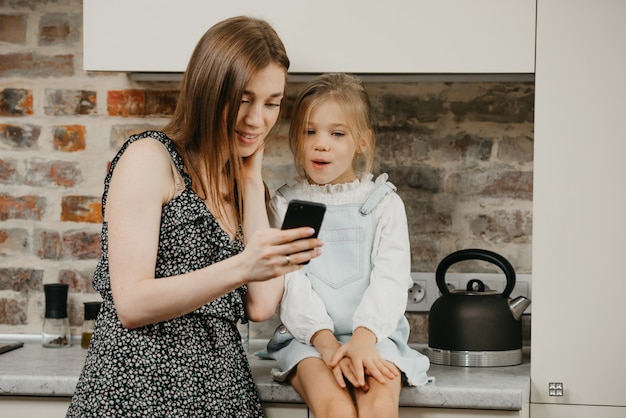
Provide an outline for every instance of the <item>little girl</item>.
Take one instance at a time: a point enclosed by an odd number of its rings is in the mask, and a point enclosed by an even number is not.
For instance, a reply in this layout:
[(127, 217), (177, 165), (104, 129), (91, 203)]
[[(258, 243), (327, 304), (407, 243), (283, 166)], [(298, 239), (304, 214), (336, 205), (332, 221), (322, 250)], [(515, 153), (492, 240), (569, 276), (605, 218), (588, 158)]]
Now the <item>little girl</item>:
[(280, 369), (272, 371), (276, 380), (288, 380), (305, 401), (316, 417), (398, 417), (400, 389), (403, 383), (414, 386), (428, 383), (429, 358), (408, 347), (409, 325), (404, 315), (408, 290), (411, 286), (409, 236), (404, 204), (385, 174), (373, 180), (374, 128), (370, 101), (362, 83), (355, 77), (341, 73), (323, 74), (307, 84), (296, 100), (290, 133), (290, 143), (299, 177), (293, 184), (280, 187), (270, 203), (270, 220), (273, 226), (280, 226), (289, 201), (295, 198), (327, 204), (327, 210), (319, 236), (325, 243), (325, 251), (304, 268), (287, 275), (280, 311), (282, 323), (268, 344), (268, 354), (278, 362)]

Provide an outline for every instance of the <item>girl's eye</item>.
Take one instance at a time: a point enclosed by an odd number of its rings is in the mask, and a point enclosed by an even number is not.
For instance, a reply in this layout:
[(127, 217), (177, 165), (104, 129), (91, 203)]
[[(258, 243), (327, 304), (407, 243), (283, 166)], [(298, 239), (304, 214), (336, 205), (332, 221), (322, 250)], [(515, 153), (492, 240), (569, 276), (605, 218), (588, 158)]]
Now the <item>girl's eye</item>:
[(306, 129), (305, 132), (305, 134), (310, 136), (315, 134), (315, 130), (311, 129)]
[(345, 133), (341, 131), (334, 131), (330, 134), (337, 137), (341, 137), (345, 136)]
[(266, 106), (272, 108), (278, 108), (280, 107), (280, 103), (267, 103)]

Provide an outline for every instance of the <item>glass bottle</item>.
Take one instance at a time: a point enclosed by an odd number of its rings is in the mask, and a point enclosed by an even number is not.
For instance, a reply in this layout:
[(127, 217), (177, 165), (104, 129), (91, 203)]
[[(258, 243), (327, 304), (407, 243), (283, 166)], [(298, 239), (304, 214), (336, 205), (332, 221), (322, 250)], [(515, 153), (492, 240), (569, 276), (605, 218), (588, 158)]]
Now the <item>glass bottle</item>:
[(84, 302), (84, 318), (82, 330), (81, 343), (81, 348), (88, 349), (94, 329), (95, 323), (96, 318), (100, 310), (101, 302)]
[(67, 314), (67, 297), (69, 284), (54, 283), (54, 284), (44, 284), (45, 304), (45, 312), (42, 330), (42, 347), (57, 348), (69, 347), (71, 344), (71, 337), (68, 317)]

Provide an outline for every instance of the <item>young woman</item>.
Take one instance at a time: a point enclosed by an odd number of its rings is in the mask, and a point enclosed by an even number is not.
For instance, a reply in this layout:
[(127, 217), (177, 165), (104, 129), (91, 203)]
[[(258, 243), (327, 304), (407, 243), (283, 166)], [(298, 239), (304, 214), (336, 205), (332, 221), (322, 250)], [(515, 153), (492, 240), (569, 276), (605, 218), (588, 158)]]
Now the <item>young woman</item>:
[(175, 114), (163, 131), (151, 131), (130, 137), (114, 158), (105, 181), (103, 203), (102, 258), (94, 275), (94, 286), (104, 298), (87, 357), (67, 417), (260, 417), (263, 413), (235, 322), (248, 320), (260, 321), (271, 317), (283, 292), (284, 274), (298, 270), (298, 263), (317, 257), (321, 241), (309, 238), (313, 231), (308, 228), (286, 231), (269, 228), (266, 207), (266, 193), (261, 170), (264, 143), (279, 116), (289, 61), (280, 38), (265, 21), (240, 16), (222, 21), (209, 29), (196, 46), (185, 73)]
[(275, 372), (275, 378), (289, 381), (318, 418), (333, 417), (398, 417), (400, 391), (403, 381), (410, 385), (421, 385), (427, 382), (428, 358), (408, 347), (409, 324), (404, 315), (408, 290), (413, 284), (410, 275), (410, 253), (407, 221), (403, 203), (384, 173), (373, 181), (374, 127), (369, 98), (363, 86), (357, 78), (341, 73), (323, 75), (309, 82), (296, 100), (290, 133), (290, 144), (300, 178), (291, 184), (280, 188), (271, 202), (270, 218), (273, 223), (279, 223), (291, 198), (326, 203), (327, 209), (319, 237), (325, 242), (324, 254), (310, 263), (306, 268), (287, 275), (280, 311), (283, 328), (279, 328), (268, 345), (268, 354), (279, 362), (280, 370)]

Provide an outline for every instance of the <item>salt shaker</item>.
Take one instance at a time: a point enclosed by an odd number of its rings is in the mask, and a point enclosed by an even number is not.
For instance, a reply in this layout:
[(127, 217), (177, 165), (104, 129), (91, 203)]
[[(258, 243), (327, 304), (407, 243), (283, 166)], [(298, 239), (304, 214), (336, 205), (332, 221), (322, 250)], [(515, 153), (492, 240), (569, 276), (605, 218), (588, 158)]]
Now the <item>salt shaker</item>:
[(81, 340), (81, 347), (85, 349), (89, 348), (89, 346), (94, 329), (95, 323), (96, 318), (100, 310), (101, 302), (84, 302), (84, 317)]
[(69, 284), (54, 283), (56, 284), (44, 284), (45, 302), (45, 312), (42, 330), (42, 347), (57, 348), (69, 347), (71, 344), (71, 337), (68, 317), (67, 314), (67, 297)]

